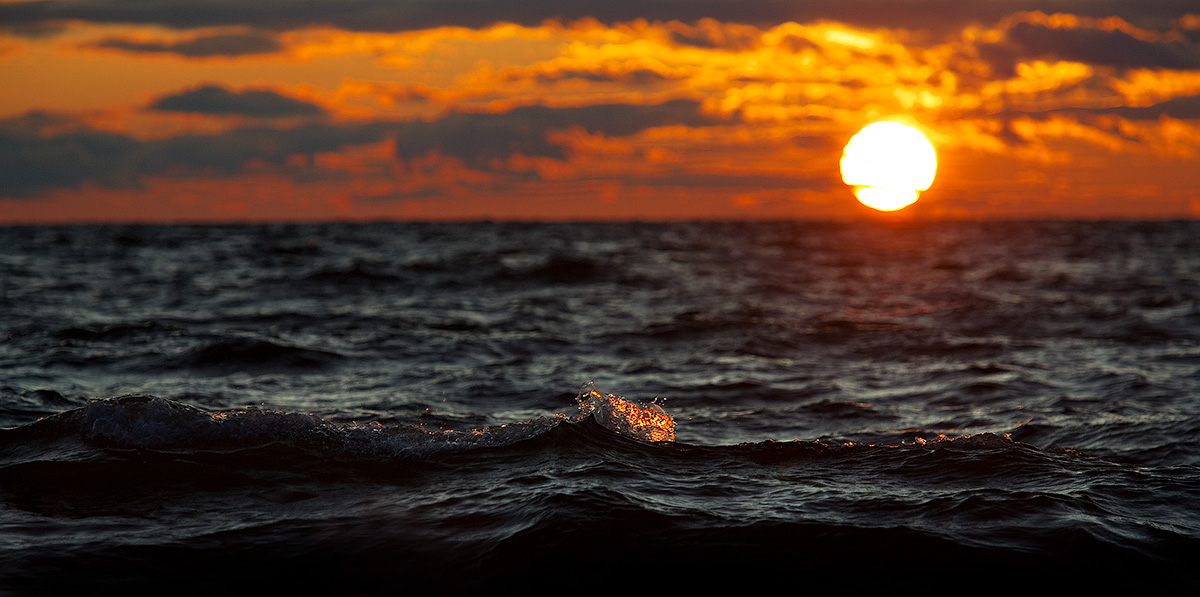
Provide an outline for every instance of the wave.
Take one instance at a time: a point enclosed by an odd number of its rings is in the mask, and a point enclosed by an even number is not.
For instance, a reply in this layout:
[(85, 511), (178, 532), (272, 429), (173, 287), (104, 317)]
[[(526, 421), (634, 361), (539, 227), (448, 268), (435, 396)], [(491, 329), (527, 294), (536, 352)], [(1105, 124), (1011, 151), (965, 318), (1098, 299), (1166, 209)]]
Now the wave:
[(133, 337), (162, 335), (181, 332), (181, 328), (171, 324), (166, 324), (155, 321), (144, 321), (135, 323), (91, 324), (67, 327), (58, 331), (55, 336), (60, 340), (71, 341), (96, 342), (114, 342)]
[[(734, 565), (753, 574), (780, 574), (800, 561), (814, 567), (808, 575), (848, 563), (897, 573), (936, 561), (954, 568), (999, 571), (1009, 565), (1051, 572), (1065, 563), (1085, 569), (1092, 562), (1141, 566), (1158, 574), (1174, 571), (1183, 554), (1197, 549), (1195, 524), (1185, 516), (1195, 505), (1196, 467), (1157, 472), (1096, 458), (1075, 450), (1040, 449), (1003, 433), (915, 436), (895, 446), (813, 439), (706, 446), (676, 441), (676, 418), (662, 406), (599, 392), (590, 381), (575, 396), (575, 411), (472, 429), (436, 428), (421, 424), (340, 423), (311, 414), (260, 409), (209, 410), (167, 398), (135, 394), (100, 399), (20, 427), (0, 430), (0, 498), (9, 509), (59, 520), (70, 518), (114, 548), (98, 553), (90, 544), (77, 560), (50, 548), (7, 552), (18, 564), (56, 570), (87, 568), (93, 577), (122, 579), (114, 570), (143, 575), (146, 561), (165, 566), (176, 579), (196, 558), (211, 558), (227, 572), (242, 570), (229, 549), (275, 555), (266, 567), (305, 568), (329, 563), (313, 553), (361, 554), (379, 565), (360, 568), (361, 558), (339, 560), (338, 570), (374, 575), (463, 573), (481, 584), (501, 573), (538, 575), (568, 552), (615, 562), (626, 556), (683, 567)], [(158, 537), (167, 529), (195, 528), (191, 540), (143, 540), (128, 551), (104, 521), (115, 518), (145, 527), (138, 536)], [(871, 414), (865, 405), (824, 400), (809, 413)], [(1166, 504), (1173, 504), (1152, 526), (1139, 522)]]
[(310, 370), (327, 368), (344, 357), (335, 352), (291, 345), (255, 338), (232, 337), (219, 339), (165, 360), (161, 365), (173, 369), (257, 369), (261, 368)]
[[(290, 452), (295, 462), (278, 462), (282, 467), (309, 462), (314, 458), (332, 462), (434, 461), (445, 455), (511, 447), (540, 437), (552, 445), (565, 442), (585, 451), (613, 444), (618, 452), (659, 444), (673, 447), (666, 452), (653, 452), (666, 457), (731, 459), (746, 462), (787, 460), (893, 450), (901, 460), (932, 449), (1043, 451), (1013, 440), (1009, 435), (989, 432), (974, 435), (921, 437), (919, 433), (909, 433), (899, 445), (813, 440), (767, 441), (724, 446), (706, 446), (675, 442), (676, 419), (660, 405), (652, 402), (637, 403), (617, 395), (600, 393), (590, 381), (578, 392), (575, 411), (479, 428), (459, 429), (416, 423), (338, 423), (316, 415), (252, 407), (213, 411), (167, 398), (138, 394), (93, 400), (82, 406), (16, 428), (0, 430), (6, 448), (0, 451), (0, 464), (11, 465), (31, 460), (73, 459), (84, 452), (97, 459), (96, 450), (118, 455), (131, 450), (202, 456), (258, 450)], [(868, 406), (825, 401), (811, 407), (814, 415), (851, 410), (857, 415), (870, 414)], [(535, 452), (547, 446), (530, 446)]]
[[(1090, 458), (1078, 450), (1042, 449), (1014, 440), (1009, 433), (984, 432), (973, 435), (922, 434), (919, 430), (906, 430), (897, 445), (823, 439), (778, 441), (709, 446), (677, 442), (675, 417), (654, 401), (638, 403), (617, 395), (600, 393), (590, 381), (577, 393), (575, 411), (477, 428), (459, 429), (422, 423), (335, 422), (316, 415), (252, 407), (232, 410), (209, 410), (167, 398), (138, 394), (93, 400), (82, 406), (19, 427), (0, 430), (0, 466), (6, 469), (49, 462), (122, 460), (132, 453), (154, 453), (220, 461), (222, 466), (242, 467), (254, 453), (254, 468), (307, 471), (321, 462), (335, 470), (348, 465), (369, 467), (391, 463), (436, 463), (493, 450), (517, 459), (563, 449), (578, 453), (601, 452), (614, 459), (638, 462), (645, 460), (727, 462), (742, 465), (809, 461), (813, 459), (850, 458), (858, 466), (913, 467), (916, 474), (938, 476), (959, 465), (958, 454), (965, 453), (968, 467), (985, 453), (998, 453), (994, 468), (1044, 466), (1059, 457)], [(825, 400), (810, 407), (809, 415), (873, 416), (869, 406)], [(974, 471), (984, 477), (996, 472), (982, 469)], [(940, 453), (931, 464), (927, 454)]]
[(294, 413), (252, 407), (236, 410), (210, 411), (174, 400), (150, 395), (132, 394), (91, 401), (85, 406), (42, 419), (22, 427), (0, 431), (11, 438), (10, 446), (35, 437), (44, 441), (74, 438), (102, 448), (183, 451), (233, 450), (277, 444), (344, 455), (395, 458), (423, 458), (446, 452), (506, 446), (536, 437), (564, 423), (579, 423), (591, 418), (611, 433), (646, 442), (669, 442), (674, 440), (674, 419), (657, 404), (637, 404), (613, 394), (601, 394), (589, 382), (577, 396), (578, 412), (572, 415), (560, 413), (525, 421), (465, 430), (440, 428), (432, 429), (420, 424), (340, 424), (312, 414)]
[(319, 288), (328, 288), (334, 291), (341, 292), (359, 289), (368, 289), (387, 288), (403, 284), (406, 280), (402, 277), (391, 272), (387, 271), (387, 264), (364, 263), (358, 260), (348, 266), (322, 269), (311, 273), (297, 280), (280, 281), (289, 284), (300, 284), (306, 287)]
[(59, 412), (68, 408), (78, 408), (86, 399), (65, 396), (57, 391), (44, 389), (28, 390), (5, 385), (0, 387), (0, 428), (7, 427), (6, 423), (17, 421), (30, 421), (48, 413)]

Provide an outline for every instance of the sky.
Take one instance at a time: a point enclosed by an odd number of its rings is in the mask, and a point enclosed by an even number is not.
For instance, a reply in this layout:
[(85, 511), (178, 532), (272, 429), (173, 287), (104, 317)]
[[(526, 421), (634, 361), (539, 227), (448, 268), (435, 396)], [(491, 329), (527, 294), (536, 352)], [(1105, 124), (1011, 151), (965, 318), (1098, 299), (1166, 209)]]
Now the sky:
[[(933, 219), (1155, 219), (1200, 217), (1200, 7), (1192, 0), (606, 0), (602, 2), (527, 0), (0, 0), (0, 223), (444, 220)], [(914, 205), (887, 216), (859, 204), (838, 173), (842, 147), (866, 123), (897, 119), (919, 128), (934, 145), (939, 160), (936, 180)]]

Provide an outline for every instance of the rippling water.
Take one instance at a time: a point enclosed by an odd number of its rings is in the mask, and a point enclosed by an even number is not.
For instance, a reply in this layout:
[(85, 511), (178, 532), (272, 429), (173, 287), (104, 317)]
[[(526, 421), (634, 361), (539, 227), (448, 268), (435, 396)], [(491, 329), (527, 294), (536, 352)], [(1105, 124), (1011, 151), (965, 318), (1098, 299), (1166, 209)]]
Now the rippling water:
[(532, 586), (550, 580), (623, 588), (749, 586), (762, 579), (783, 579), (803, 588), (961, 590), (1040, 586), (1041, 578), (1103, 588), (1200, 588), (1200, 230), (1197, 222), (1107, 223), (1020, 222), (887, 225), (790, 223), (571, 224), (413, 224), (0, 228), (0, 589), (31, 594), (110, 586), (217, 589), (254, 581), (336, 593), (389, 594), (425, 587)]

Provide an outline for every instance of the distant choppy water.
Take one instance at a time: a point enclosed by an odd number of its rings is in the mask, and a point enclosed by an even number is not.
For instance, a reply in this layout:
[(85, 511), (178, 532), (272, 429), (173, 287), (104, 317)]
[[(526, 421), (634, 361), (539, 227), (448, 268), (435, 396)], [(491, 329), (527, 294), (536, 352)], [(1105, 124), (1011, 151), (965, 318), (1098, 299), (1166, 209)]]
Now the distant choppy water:
[(1155, 223), (938, 223), (900, 226), (785, 223), (331, 225), (0, 228), (0, 591), (43, 594), (75, 589), (235, 590), (249, 582), (346, 594), (401, 594), (422, 587), (553, 587), (633, 592), (650, 587), (754, 587), (761, 579), (788, 580), (792, 589), (1032, 590), (1052, 582), (1111, 588), (1200, 588), (1200, 222)]

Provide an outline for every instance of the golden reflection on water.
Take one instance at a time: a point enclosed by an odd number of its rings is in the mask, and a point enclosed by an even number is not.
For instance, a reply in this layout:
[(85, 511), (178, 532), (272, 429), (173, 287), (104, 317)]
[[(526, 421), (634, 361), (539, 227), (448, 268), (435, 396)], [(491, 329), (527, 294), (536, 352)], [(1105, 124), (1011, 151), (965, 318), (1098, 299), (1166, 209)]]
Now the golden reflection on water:
[(626, 429), (637, 437), (654, 442), (674, 441), (675, 437), (674, 430), (675, 423), (673, 417), (657, 405), (652, 404), (642, 407), (620, 397), (612, 394), (606, 396), (593, 389), (587, 395), (596, 402), (597, 406), (602, 406), (606, 401), (611, 409), (610, 417), (619, 418), (619, 421), (613, 421)]

